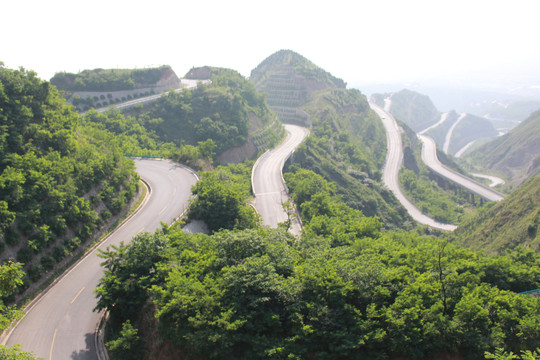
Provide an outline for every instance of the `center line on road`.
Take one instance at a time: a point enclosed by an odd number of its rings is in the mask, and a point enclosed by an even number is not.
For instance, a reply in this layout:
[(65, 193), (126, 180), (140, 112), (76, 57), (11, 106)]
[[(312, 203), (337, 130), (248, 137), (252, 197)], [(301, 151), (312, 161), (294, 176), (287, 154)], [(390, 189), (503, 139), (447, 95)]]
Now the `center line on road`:
[(54, 358), (52, 357), (54, 345), (57, 332), (57, 329), (55, 329), (52, 341), (51, 347), (50, 349), (49, 360), (51, 360)]
[(146, 227), (142, 227), (138, 232), (139, 233), (143, 232), (145, 228)]
[(173, 195), (175, 195), (177, 191), (177, 188), (174, 188)]
[(166, 206), (160, 211), (159, 215), (161, 215), (167, 208), (167, 206)]
[(84, 285), (80, 290), (75, 296), (70, 303), (71, 304), (75, 303), (74, 302), (80, 295), (85, 288)]

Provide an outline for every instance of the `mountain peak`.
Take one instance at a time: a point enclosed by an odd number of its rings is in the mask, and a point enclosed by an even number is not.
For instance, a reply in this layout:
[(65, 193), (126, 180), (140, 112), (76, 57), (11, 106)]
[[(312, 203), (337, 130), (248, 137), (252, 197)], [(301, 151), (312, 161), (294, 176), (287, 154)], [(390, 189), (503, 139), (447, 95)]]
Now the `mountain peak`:
[(254, 83), (258, 90), (268, 94), (268, 101), (270, 105), (279, 106), (300, 106), (306, 102), (314, 91), (330, 88), (346, 88), (346, 83), (341, 79), (335, 77), (316, 65), (306, 58), (299, 54), (291, 50), (281, 50), (271, 55), (258, 65), (251, 73), (250, 80)]

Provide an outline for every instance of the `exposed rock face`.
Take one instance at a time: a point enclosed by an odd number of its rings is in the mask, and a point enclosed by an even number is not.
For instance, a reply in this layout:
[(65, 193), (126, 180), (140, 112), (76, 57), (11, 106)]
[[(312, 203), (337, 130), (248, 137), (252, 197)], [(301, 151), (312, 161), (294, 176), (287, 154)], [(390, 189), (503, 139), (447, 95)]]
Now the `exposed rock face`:
[(160, 79), (156, 84), (157, 89), (158, 88), (167, 89), (173, 89), (180, 88), (181, 86), (181, 81), (172, 69), (172, 68), (168, 67), (164, 68)]
[(204, 67), (192, 68), (185, 76), (186, 79), (199, 80), (206, 80), (211, 78), (212, 76), (212, 71), (210, 67), (206, 66)]
[(222, 153), (217, 159), (219, 164), (236, 163), (240, 163), (246, 159), (250, 159), (254, 157), (257, 153), (257, 148), (254, 143), (251, 137), (244, 145), (239, 147), (231, 148)]

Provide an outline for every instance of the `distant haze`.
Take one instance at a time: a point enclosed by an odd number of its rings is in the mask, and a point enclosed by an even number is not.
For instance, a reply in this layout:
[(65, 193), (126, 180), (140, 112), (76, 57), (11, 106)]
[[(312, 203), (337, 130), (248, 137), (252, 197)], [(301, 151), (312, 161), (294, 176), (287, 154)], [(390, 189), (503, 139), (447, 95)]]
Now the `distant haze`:
[(346, 1), (211, 1), (109, 1), (99, 0), (83, 3), (64, 0), (39, 1), (35, 0), (8, 1), (1, 6), (3, 15), (0, 30), (3, 35), (0, 58), (9, 67), (22, 67), (35, 70), (44, 80), (61, 71), (75, 72), (95, 68), (134, 68), (168, 64), (182, 77), (191, 67), (207, 65), (232, 68), (246, 76), (266, 57), (280, 49), (294, 50), (352, 86), (361, 88), (366, 84), (410, 83), (451, 85), (455, 87), (505, 92), (514, 87), (540, 86), (540, 48), (537, 44), (539, 4), (538, 0), (490, 1), (482, 0), (430, 1), (426, 0)]

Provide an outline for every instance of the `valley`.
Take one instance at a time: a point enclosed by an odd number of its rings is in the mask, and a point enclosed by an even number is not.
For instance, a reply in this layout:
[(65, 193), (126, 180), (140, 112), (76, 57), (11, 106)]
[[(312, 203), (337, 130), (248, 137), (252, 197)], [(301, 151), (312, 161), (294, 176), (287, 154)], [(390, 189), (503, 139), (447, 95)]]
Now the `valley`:
[[(53, 200), (57, 189), (68, 189), (89, 202), (87, 214), (108, 218), (107, 209), (127, 209), (129, 184), (141, 178), (149, 185), (149, 196), (131, 217), (61, 276), (26, 308), (26, 317), (2, 339), (9, 346), (19, 344), (43, 359), (69, 358), (96, 359), (95, 328), (102, 313), (107, 312), (104, 345), (112, 359), (162, 360), (181, 357), (206, 359), (313, 358), (410, 358), (434, 360), (433, 354), (481, 359), (486, 351), (533, 351), (540, 346), (540, 303), (536, 297), (522, 295), (540, 287), (538, 188), (537, 112), (502, 138), (487, 119), (463, 113), (438, 111), (426, 96), (408, 91), (367, 96), (295, 52), (281, 49), (261, 62), (247, 80), (234, 70), (211, 67), (192, 68), (181, 81), (167, 65), (153, 70), (103, 70), (63, 75), (73, 87), (66, 92), (105, 90), (94, 96), (115, 99), (113, 92), (153, 89), (166, 73), (167, 84), (191, 84), (127, 102), (108, 100), (110, 109), (88, 109), (80, 115), (51, 89), (54, 111), (40, 112), (40, 106), (18, 107), (48, 85), (25, 73), (3, 69), (5, 93), (0, 115), (7, 132), (0, 175), (2, 240), (8, 255), (22, 248), (36, 260), (24, 270), (53, 278), (45, 260), (62, 243), (40, 235), (59, 219), (43, 216), (43, 224), (25, 233), (23, 225), (32, 221), (20, 202), (19, 192), (45, 206), (51, 201), (35, 192), (44, 183), (35, 180), (24, 161), (41, 164), (32, 153), (52, 161), (74, 152), (75, 144), (87, 144), (86, 153), (102, 148), (102, 168), (113, 175), (100, 177), (83, 172), (83, 180), (101, 180), (80, 189), (81, 180), (71, 181), (56, 173), (48, 193)], [(516, 145), (516, 140), (527, 149), (524, 163), (512, 162), (512, 179), (498, 166)], [(17, 101), (10, 77), (36, 81)], [(101, 223), (93, 218), (92, 228), (85, 229), (85, 218), (64, 233), (67, 245), (75, 232), (95, 230)], [(189, 221), (205, 222), (209, 233), (188, 234), (181, 229)], [(489, 187), (467, 177), (466, 173), (495, 180)], [(28, 129), (19, 129), (13, 114), (30, 119)], [(154, 160), (128, 159), (121, 154), (137, 154)]]

